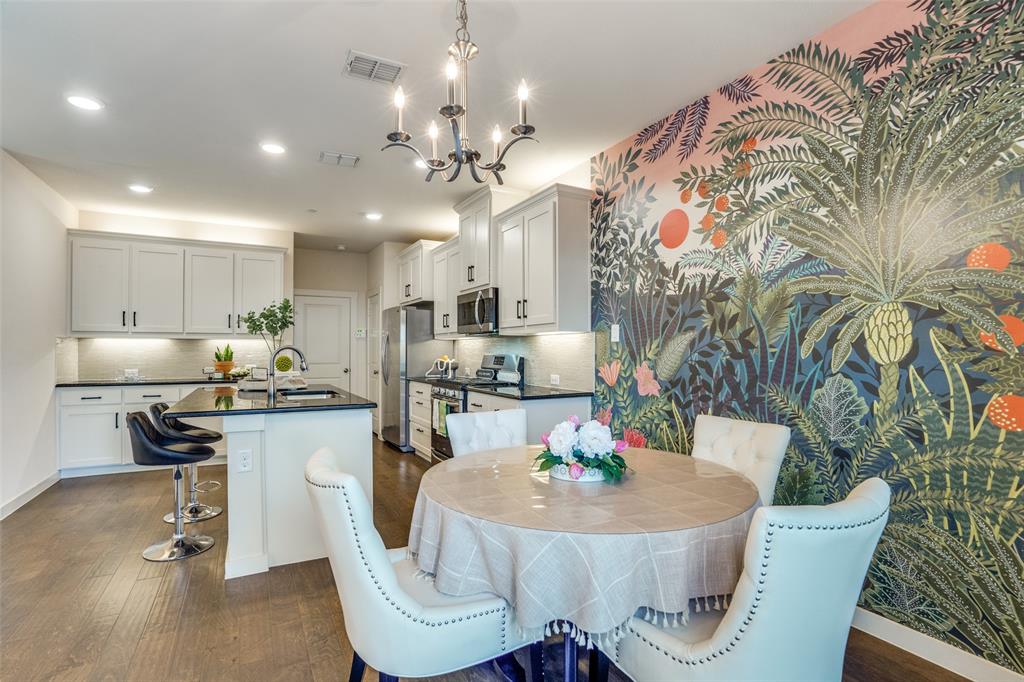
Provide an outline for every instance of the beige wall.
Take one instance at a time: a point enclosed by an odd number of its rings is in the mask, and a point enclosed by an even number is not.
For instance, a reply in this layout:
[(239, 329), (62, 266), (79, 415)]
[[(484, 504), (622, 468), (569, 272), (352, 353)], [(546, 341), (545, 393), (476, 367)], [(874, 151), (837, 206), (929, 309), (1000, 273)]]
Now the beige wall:
[(75, 208), (7, 153), (2, 152), (2, 234), (0, 238), (0, 297), (2, 304), (3, 323), (0, 335), (0, 455), (0, 514), (13, 509), (25, 494), (57, 476), (57, 467), (54, 387), (56, 371), (55, 339), (64, 333), (67, 300), (67, 229), (78, 227), (78, 213)]
[(594, 336), (591, 332), (590, 333), (554, 334), (524, 337), (476, 337), (455, 341), (455, 354), (460, 366), (459, 372), (473, 372), (479, 367), (484, 354), (508, 353), (526, 358), (526, 382), (531, 385), (546, 386), (550, 384), (550, 374), (557, 374), (560, 378), (560, 387), (582, 390), (593, 390), (595, 373)]

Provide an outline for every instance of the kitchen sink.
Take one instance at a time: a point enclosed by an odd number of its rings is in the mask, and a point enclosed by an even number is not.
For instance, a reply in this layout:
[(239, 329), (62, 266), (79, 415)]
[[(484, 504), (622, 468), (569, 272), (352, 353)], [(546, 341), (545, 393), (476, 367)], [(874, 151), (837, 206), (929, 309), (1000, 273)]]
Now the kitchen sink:
[(338, 392), (327, 389), (285, 389), (278, 391), (278, 395), (287, 400), (308, 400), (329, 399), (334, 398), (340, 395)]

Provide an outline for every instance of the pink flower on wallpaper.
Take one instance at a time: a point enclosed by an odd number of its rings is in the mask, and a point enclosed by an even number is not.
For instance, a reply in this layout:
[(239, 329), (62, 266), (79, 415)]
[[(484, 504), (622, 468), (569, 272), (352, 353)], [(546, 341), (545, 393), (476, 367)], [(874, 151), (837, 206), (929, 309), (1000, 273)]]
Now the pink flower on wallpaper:
[(623, 437), (626, 444), (630, 447), (643, 448), (646, 444), (646, 436), (638, 430), (630, 428), (625, 428), (623, 432)]
[(615, 360), (610, 363), (606, 363), (601, 366), (598, 371), (599, 374), (606, 384), (611, 387), (615, 385), (617, 381), (621, 367), (621, 363), (619, 360)]
[(637, 367), (635, 374), (638, 393), (642, 396), (658, 396), (660, 393), (660, 385), (656, 379), (652, 368), (646, 362)]
[(605, 426), (609, 426), (612, 416), (612, 411), (610, 407), (605, 407), (598, 411), (595, 417), (596, 421)]

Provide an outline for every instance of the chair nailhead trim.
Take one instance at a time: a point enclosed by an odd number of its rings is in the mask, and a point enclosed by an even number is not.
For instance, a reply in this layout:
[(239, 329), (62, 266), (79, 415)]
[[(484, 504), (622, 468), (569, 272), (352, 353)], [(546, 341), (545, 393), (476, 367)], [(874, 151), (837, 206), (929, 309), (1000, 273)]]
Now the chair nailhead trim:
[[(384, 590), (378, 577), (374, 574), (367, 561), (364, 552), (352, 515), (352, 507), (346, 490), (343, 486), (322, 484), (311, 480), (307, 476), (306, 481), (317, 488), (341, 490), (345, 500), (345, 505), (348, 512), (348, 520), (355, 539), (357, 549), (364, 565), (378, 590), (386, 601), (404, 616), (413, 622), (433, 627), (454, 624), (456, 620), (431, 621), (421, 617), (417, 619), (405, 609), (401, 609), (392, 596)], [(458, 618), (458, 622), (467, 621), (478, 617), (501, 613), (502, 620), (501, 647), (502, 652), (506, 649), (505, 624), (507, 613), (507, 605), (474, 613)]]
[[(719, 656), (731, 651), (738, 644), (755, 614), (764, 592), (764, 588), (758, 588), (757, 593), (738, 631), (725, 646), (707, 656), (696, 659), (682, 659), (649, 640), (627, 622), (626, 629), (630, 633), (655, 650), (670, 658), (673, 662), (689, 666), (694, 666), (710, 662)], [(873, 524), (887, 515), (890, 510), (887, 508), (874, 517), (859, 522), (840, 525), (829, 525), (777, 524), (773, 521), (769, 521), (766, 534), (761, 576), (759, 584), (765, 583), (773, 533), (776, 526), (780, 529), (811, 530), (845, 530)], [(620, 659), (621, 649), (621, 640), (615, 644), (616, 659)]]

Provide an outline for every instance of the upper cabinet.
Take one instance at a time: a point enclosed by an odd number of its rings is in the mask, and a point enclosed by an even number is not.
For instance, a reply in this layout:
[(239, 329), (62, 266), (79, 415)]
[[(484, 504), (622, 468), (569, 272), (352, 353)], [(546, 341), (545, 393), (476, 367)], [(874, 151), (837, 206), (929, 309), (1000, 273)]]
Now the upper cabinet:
[(70, 244), (71, 258), (69, 332), (83, 335), (118, 334), (141, 334), (177, 337), (247, 335), (241, 316), (284, 298), (284, 250), (225, 245), (211, 246), (193, 242), (120, 236), (110, 238), (72, 233)]
[(433, 301), (433, 262), (429, 254), (441, 243), (435, 241), (419, 240), (404, 250), (399, 256), (399, 300), (401, 304), (409, 304), (425, 301)]
[(525, 194), (514, 190), (487, 186), (454, 207), (459, 216), (459, 248), (461, 263), (459, 274), (459, 294), (493, 286), (496, 279), (494, 275), (497, 261), (496, 246), (497, 237), (492, 216), (496, 213), (504, 210), (524, 198)]
[(590, 330), (590, 279), (589, 190), (556, 184), (520, 203), (496, 217), (497, 233), (499, 308), (499, 330), (502, 335), (519, 335), (549, 332), (581, 332)]
[(456, 304), (461, 284), (460, 275), (460, 256), (459, 239), (455, 238), (435, 249), (431, 254), (433, 275), (434, 315), (434, 337), (444, 339), (458, 337), (458, 326)]

